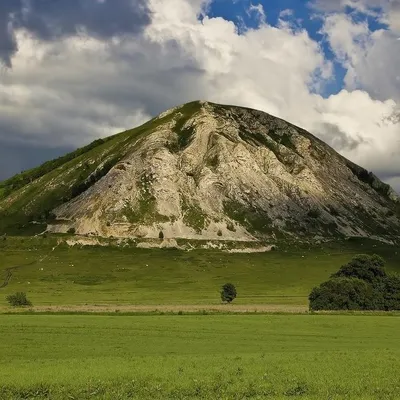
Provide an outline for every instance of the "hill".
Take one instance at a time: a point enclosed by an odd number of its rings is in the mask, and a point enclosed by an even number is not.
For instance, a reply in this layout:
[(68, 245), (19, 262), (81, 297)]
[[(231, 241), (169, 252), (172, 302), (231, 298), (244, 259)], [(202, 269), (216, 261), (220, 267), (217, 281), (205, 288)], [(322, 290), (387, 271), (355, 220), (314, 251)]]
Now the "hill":
[(364, 236), (396, 240), (400, 226), (399, 197), (390, 187), (379, 180), (376, 176), (346, 159), (308, 132), (287, 122), (262, 112), (246, 108), (219, 105), (207, 102), (193, 102), (167, 111), (142, 126), (105, 139), (101, 139), (81, 149), (0, 183), (0, 232), (9, 234), (48, 232), (125, 238), (176, 238), (245, 241), (268, 240), (283, 238)]

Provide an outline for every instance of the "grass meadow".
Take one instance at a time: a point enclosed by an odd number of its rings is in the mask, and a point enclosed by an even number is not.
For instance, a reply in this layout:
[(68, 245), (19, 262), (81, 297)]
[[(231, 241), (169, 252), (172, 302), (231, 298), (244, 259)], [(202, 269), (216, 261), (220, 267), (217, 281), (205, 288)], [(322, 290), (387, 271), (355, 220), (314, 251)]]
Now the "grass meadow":
[(399, 316), (331, 315), (174, 315), (145, 316), (65, 315), (0, 315), (0, 383), (0, 399), (7, 399), (279, 399), (290, 398), (319, 399), (400, 399), (400, 339), (398, 333), (400, 322)]
[(237, 305), (262, 304), (300, 305), (306, 307), (308, 303), (308, 295), (313, 287), (325, 280), (343, 264), (349, 261), (352, 256), (361, 252), (378, 253), (386, 259), (388, 270), (400, 272), (400, 253), (396, 247), (369, 241), (357, 242), (327, 243), (321, 246), (281, 244), (277, 250), (268, 253), (230, 254), (215, 250), (196, 250), (189, 252), (176, 250), (88, 247), (79, 248), (62, 245), (51, 251), (57, 242), (55, 238), (21, 238), (0, 239), (0, 286), (2, 277), (6, 275), (6, 267), (22, 266), (15, 270), (8, 285), (0, 290), (0, 307), (6, 307), (5, 296), (18, 291), (26, 292), (33, 305), (83, 305), (87, 304), (138, 305), (215, 305), (220, 304), (219, 289), (225, 282), (233, 282), (238, 289)]

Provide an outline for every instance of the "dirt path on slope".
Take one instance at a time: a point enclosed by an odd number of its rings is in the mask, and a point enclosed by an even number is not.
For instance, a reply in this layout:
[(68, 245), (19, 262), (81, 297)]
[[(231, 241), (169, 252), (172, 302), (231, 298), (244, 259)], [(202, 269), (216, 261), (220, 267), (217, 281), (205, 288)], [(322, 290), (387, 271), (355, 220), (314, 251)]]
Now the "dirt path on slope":
[(0, 289), (5, 288), (9, 283), (13, 275), (13, 272), (17, 270), (18, 269), (32, 265), (36, 264), (39, 261), (33, 261), (33, 262), (26, 264), (10, 267), (7, 268), (3, 271), (5, 271), (5, 275), (3, 283), (0, 284)]
[(4, 269), (5, 276), (4, 279), (3, 283), (0, 283), (0, 289), (5, 288), (9, 283), (13, 275), (13, 272), (19, 269), (33, 265), (40, 263), (50, 256), (49, 255), (60, 245), (58, 243), (57, 246), (53, 247), (51, 251), (42, 258), (38, 260), (33, 261), (29, 263), (10, 267)]

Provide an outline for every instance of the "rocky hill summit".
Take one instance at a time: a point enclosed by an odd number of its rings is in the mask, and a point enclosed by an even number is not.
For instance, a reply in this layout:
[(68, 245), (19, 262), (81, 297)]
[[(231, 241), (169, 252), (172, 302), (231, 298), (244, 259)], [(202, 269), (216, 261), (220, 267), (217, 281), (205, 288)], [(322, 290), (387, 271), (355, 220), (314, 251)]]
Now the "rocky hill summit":
[(46, 229), (50, 232), (128, 238), (177, 238), (244, 241), (278, 239), (284, 237), (340, 237), (353, 236), (397, 238), (400, 226), (399, 196), (371, 173), (344, 158), (326, 144), (306, 131), (287, 122), (260, 111), (205, 102), (193, 102), (167, 111), (142, 126), (105, 139), (101, 139), (81, 149), (0, 183), (0, 231), (4, 233), (27, 229)]

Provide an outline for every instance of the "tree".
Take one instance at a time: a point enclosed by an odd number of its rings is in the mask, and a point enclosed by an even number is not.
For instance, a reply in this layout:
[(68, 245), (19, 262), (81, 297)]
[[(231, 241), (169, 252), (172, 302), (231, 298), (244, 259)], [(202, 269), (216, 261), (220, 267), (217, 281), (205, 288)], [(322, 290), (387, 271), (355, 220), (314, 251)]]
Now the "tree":
[(400, 310), (400, 275), (388, 275), (383, 281), (383, 297), (384, 309), (388, 311), (389, 310)]
[(382, 278), (387, 276), (384, 266), (384, 260), (379, 256), (375, 254), (371, 256), (364, 254), (356, 255), (351, 261), (340, 268), (339, 271), (332, 275), (332, 277), (352, 277), (361, 279), (373, 284), (380, 280)]
[(237, 292), (235, 286), (231, 283), (227, 283), (223, 285), (220, 293), (221, 295), (221, 300), (224, 302), (231, 303), (237, 296)]
[(159, 231), (159, 239), (162, 240), (164, 239), (164, 235), (163, 231)]
[(343, 266), (325, 282), (313, 289), (309, 296), (310, 306), (310, 310), (400, 310), (400, 276), (387, 274), (384, 267), (384, 261), (380, 256), (374, 255), (372, 256), (363, 254), (356, 256), (348, 263)]
[(372, 287), (366, 282), (357, 278), (346, 278), (340, 277), (331, 279), (321, 284), (320, 286), (313, 289), (309, 297), (310, 303), (310, 308), (313, 310), (358, 310), (369, 309), (373, 293)]
[(27, 306), (32, 306), (32, 305), (31, 301), (27, 299), (26, 294), (22, 292), (17, 292), (16, 294), (10, 295), (6, 297), (7, 302), (12, 306), (16, 307)]

